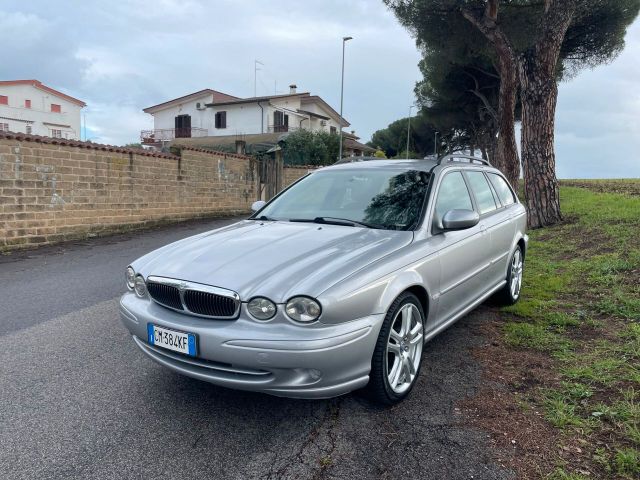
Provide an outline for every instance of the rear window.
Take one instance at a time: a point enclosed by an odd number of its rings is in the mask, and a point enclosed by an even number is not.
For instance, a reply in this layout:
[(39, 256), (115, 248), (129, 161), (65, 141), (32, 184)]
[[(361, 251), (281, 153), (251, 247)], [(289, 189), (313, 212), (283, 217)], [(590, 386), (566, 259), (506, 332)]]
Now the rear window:
[(488, 176), (496, 191), (503, 205), (507, 206), (515, 203), (516, 201), (515, 197), (511, 189), (507, 183), (504, 178), (497, 174), (489, 173)]
[(481, 215), (494, 210), (497, 208), (491, 188), (483, 173), (478, 171), (471, 171), (466, 172), (469, 182), (474, 193), (478, 204), (479, 212)]

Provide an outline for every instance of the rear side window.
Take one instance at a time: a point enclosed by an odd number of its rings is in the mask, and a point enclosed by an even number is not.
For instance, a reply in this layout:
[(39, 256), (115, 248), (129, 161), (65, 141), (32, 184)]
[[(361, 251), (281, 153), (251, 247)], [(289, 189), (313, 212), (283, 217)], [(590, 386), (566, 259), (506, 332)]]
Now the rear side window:
[(479, 212), (481, 215), (494, 210), (497, 208), (491, 188), (483, 173), (478, 171), (471, 171), (466, 172), (472, 189), (478, 203)]
[(499, 174), (489, 173), (488, 176), (496, 191), (503, 205), (507, 206), (515, 203), (516, 200), (512, 191), (507, 183)]
[(464, 209), (473, 210), (471, 199), (465, 181), (460, 172), (453, 172), (447, 174), (441, 182), (435, 207), (437, 218), (441, 219), (449, 211), (455, 209)]

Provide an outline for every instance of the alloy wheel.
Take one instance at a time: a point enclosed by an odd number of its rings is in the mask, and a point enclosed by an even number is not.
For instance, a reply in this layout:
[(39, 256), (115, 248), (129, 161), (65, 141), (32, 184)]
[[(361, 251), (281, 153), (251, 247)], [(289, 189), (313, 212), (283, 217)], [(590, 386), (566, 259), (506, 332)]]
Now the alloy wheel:
[(514, 253), (511, 263), (511, 275), (510, 292), (513, 299), (517, 299), (519, 296), (522, 284), (523, 266), (523, 262), (522, 255), (520, 249), (517, 249)]
[(386, 349), (387, 369), (387, 377), (390, 388), (397, 394), (401, 394), (410, 388), (414, 381), (420, 364), (423, 346), (424, 332), (423, 320), (419, 310), (413, 303), (406, 303), (397, 313), (392, 322)]

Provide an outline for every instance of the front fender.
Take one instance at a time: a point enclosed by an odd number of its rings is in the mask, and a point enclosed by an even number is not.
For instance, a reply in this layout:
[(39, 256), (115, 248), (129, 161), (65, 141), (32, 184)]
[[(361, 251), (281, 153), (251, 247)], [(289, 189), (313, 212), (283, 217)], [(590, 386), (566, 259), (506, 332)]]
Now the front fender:
[[(438, 255), (430, 255), (376, 279), (376, 275), (371, 271), (363, 272), (355, 278), (351, 278), (334, 286), (321, 294), (318, 298), (323, 307), (323, 313), (321, 319), (322, 323), (339, 323), (371, 315), (386, 313), (394, 300), (404, 291), (413, 287), (420, 287), (426, 291), (428, 311), (424, 312), (428, 317), (434, 310), (436, 303), (431, 296), (431, 292), (437, 292), (439, 287), (440, 267)], [(367, 281), (367, 276), (373, 280)]]

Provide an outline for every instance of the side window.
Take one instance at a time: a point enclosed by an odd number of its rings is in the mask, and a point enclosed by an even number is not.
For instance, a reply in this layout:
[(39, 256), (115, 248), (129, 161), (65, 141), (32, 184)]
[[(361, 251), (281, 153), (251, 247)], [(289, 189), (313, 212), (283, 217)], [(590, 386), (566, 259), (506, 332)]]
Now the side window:
[(451, 172), (446, 175), (441, 182), (439, 189), (435, 207), (435, 213), (438, 219), (442, 219), (445, 213), (453, 209), (464, 209), (473, 210), (471, 199), (465, 181), (460, 172)]
[(490, 186), (483, 173), (478, 171), (470, 171), (466, 173), (475, 196), (478, 203), (479, 212), (481, 215), (494, 210), (497, 208), (495, 200)]
[(215, 114), (215, 128), (222, 129), (222, 128), (226, 128), (226, 111), (220, 111)]
[(507, 183), (499, 174), (489, 173), (488, 176), (496, 191), (503, 205), (508, 206), (517, 202), (511, 189)]

